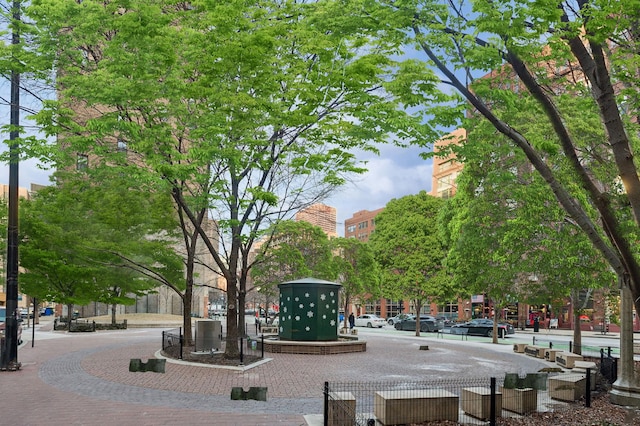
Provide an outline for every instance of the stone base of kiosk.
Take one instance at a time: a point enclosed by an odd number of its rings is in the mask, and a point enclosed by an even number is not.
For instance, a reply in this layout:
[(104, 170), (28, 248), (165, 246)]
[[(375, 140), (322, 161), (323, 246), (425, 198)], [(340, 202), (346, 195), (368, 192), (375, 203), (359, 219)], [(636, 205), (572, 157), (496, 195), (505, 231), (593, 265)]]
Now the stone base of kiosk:
[[(462, 389), (461, 402), (462, 410), (469, 415), (482, 420), (489, 420), (491, 411), (491, 389), (487, 387), (470, 387)], [(500, 417), (502, 409), (502, 394), (496, 391), (496, 396), (495, 409), (496, 417)]]
[(411, 390), (379, 391), (375, 393), (374, 402), (374, 416), (384, 425), (401, 425), (443, 420), (448, 420), (454, 422), (458, 422), (459, 406), (459, 399), (457, 395), (442, 389), (429, 389), (425, 390)]
[(538, 401), (538, 391), (532, 388), (516, 389), (511, 389), (500, 387), (500, 392), (502, 395), (502, 409), (517, 413), (522, 415), (537, 411)]
[(551, 398), (565, 401), (576, 401), (583, 397), (586, 393), (586, 377), (582, 374), (571, 374), (569, 375), (560, 375), (549, 378), (549, 395)]
[(330, 425), (341, 426), (353, 426), (356, 422), (356, 399), (351, 392), (330, 392), (328, 402), (328, 420)]

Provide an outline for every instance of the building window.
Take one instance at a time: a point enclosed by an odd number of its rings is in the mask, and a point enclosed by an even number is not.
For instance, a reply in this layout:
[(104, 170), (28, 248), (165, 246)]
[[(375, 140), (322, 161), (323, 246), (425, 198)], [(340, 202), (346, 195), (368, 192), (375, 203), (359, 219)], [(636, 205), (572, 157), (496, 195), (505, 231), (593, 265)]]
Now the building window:
[(355, 232), (356, 228), (356, 226), (354, 225), (349, 225), (347, 228), (347, 232), (350, 233), (351, 233)]
[(364, 221), (366, 222), (360, 222), (358, 225), (358, 229), (364, 229), (368, 227), (368, 222)]
[(85, 154), (78, 154), (77, 159), (77, 166), (76, 166), (78, 171), (86, 170), (88, 167), (88, 156)]

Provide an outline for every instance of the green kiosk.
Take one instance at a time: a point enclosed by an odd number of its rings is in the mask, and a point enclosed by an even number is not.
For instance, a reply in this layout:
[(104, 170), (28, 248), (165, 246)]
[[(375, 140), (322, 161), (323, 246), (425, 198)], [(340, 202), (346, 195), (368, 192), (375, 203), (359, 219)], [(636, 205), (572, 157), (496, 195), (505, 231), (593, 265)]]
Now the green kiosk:
[(341, 288), (340, 284), (314, 278), (306, 278), (298, 280), (285, 282), (278, 285), (280, 291), (279, 330), (279, 338), (283, 340), (304, 341), (334, 341), (338, 339), (339, 292)]

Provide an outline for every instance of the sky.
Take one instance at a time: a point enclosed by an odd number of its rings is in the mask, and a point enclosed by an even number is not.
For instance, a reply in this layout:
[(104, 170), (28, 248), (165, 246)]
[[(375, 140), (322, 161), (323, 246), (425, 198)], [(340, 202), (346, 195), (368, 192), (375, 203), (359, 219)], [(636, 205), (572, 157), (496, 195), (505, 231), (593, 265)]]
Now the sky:
[(381, 148), (379, 157), (371, 153), (364, 154), (357, 159), (367, 161), (366, 167), (369, 171), (363, 175), (355, 176), (353, 182), (347, 184), (323, 203), (337, 209), (337, 229), (338, 235), (344, 236), (344, 222), (358, 211), (363, 210), (371, 211), (384, 207), (391, 199), (417, 193), (423, 190), (428, 192), (431, 190), (432, 160), (424, 160), (418, 155), (425, 150), (417, 147), (403, 148), (388, 145)]

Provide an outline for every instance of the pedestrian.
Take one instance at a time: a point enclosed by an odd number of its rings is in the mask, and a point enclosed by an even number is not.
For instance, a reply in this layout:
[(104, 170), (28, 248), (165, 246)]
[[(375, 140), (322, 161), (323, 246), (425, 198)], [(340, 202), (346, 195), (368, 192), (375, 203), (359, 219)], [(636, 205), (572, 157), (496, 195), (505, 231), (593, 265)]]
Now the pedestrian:
[(353, 314), (354, 313), (350, 313), (349, 318), (348, 316), (349, 325), (350, 329), (353, 329), (355, 325), (355, 318)]

